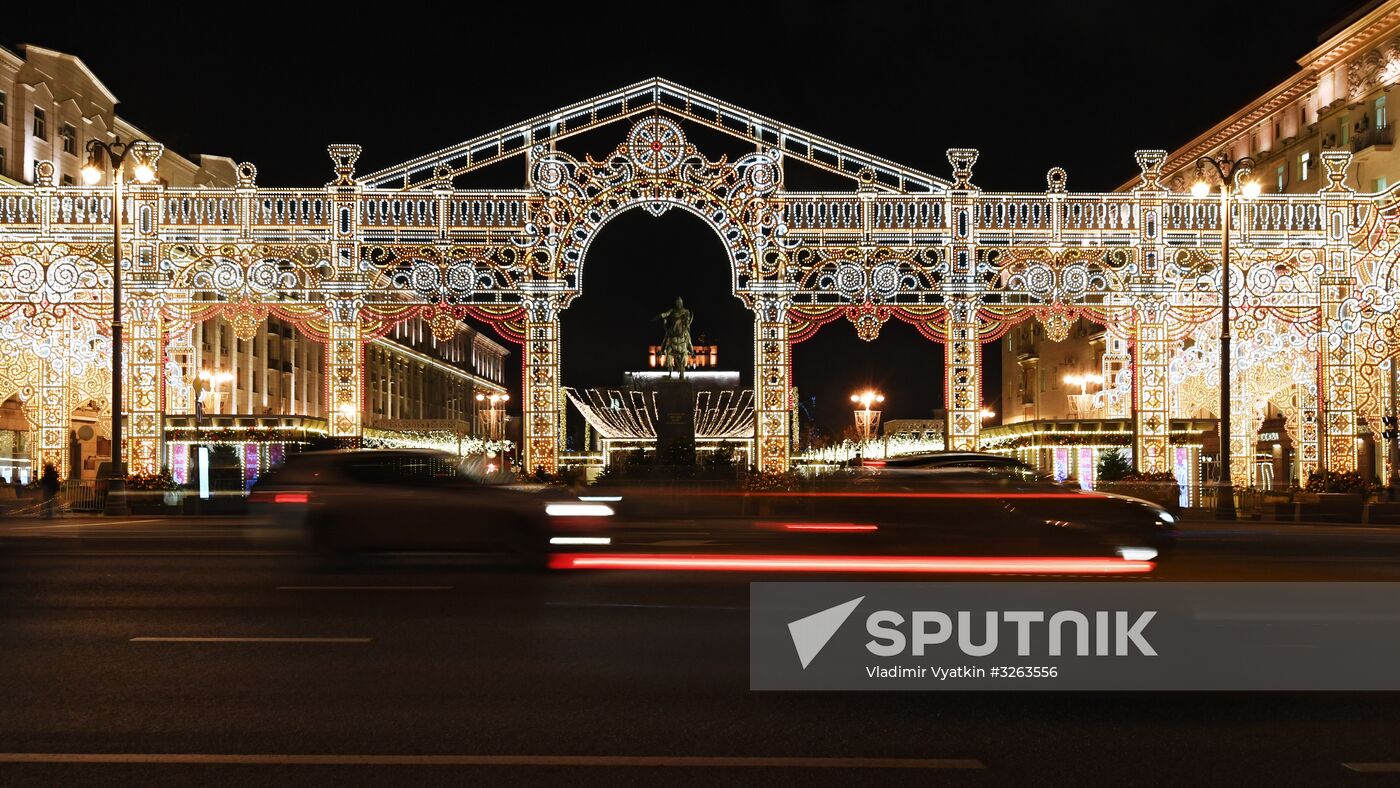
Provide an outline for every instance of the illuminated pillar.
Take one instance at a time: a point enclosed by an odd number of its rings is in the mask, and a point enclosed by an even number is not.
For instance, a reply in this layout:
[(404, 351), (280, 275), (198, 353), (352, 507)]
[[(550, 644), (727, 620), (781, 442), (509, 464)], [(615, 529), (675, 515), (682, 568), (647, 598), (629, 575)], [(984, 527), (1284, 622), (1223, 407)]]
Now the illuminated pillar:
[(1133, 382), (1134, 456), (1136, 468), (1143, 473), (1170, 472), (1172, 468), (1170, 453), (1169, 419), (1171, 410), (1168, 371), (1171, 350), (1165, 322), (1167, 303), (1160, 299), (1144, 297), (1138, 307), (1134, 341), (1135, 358), (1132, 367)]
[(163, 423), (165, 378), (165, 346), (160, 302), (152, 298), (136, 296), (126, 302), (127, 337), (125, 410), (127, 415), (125, 459), (130, 474), (149, 474), (159, 472), (162, 462)]
[(1335, 472), (1354, 471), (1357, 466), (1356, 441), (1356, 419), (1355, 342), (1353, 333), (1338, 322), (1341, 306), (1351, 292), (1351, 278), (1346, 276), (1325, 276), (1320, 279), (1323, 332), (1319, 369), (1319, 468)]
[(1324, 274), (1319, 278), (1322, 334), (1320, 349), (1318, 402), (1319, 406), (1319, 468), (1335, 472), (1354, 471), (1357, 467), (1356, 423), (1358, 402), (1357, 391), (1355, 328), (1342, 323), (1341, 306), (1351, 296), (1354, 285), (1351, 244), (1347, 230), (1349, 210), (1353, 191), (1344, 185), (1352, 153), (1344, 151), (1324, 151), (1322, 157), (1329, 184), (1319, 192), (1324, 201), (1324, 225), (1326, 236), (1324, 251)]
[(54, 351), (47, 357), (39, 356), (35, 358), (37, 370), (37, 383), (32, 403), (26, 405), (37, 428), (37, 435), (31, 446), (33, 464), (32, 479), (38, 479), (45, 464), (50, 463), (57, 467), (61, 479), (69, 476), (69, 435), (71, 423), (71, 410), (69, 392), (69, 364), (62, 350), (66, 345), (67, 326), (65, 320), (60, 319), (47, 329), (48, 346)]
[(1245, 371), (1237, 372), (1232, 366), (1231, 407), (1231, 484), (1237, 488), (1253, 486), (1252, 468), (1256, 451), (1258, 424), (1253, 408), (1254, 397), (1251, 387), (1251, 376)]
[(945, 399), (947, 406), (948, 449), (954, 451), (976, 451), (979, 447), (981, 400), (981, 348), (979, 326), (976, 318), (977, 302), (975, 298), (958, 296), (949, 298), (945, 369)]
[(557, 470), (558, 448), (562, 440), (559, 410), (561, 395), (559, 378), (560, 350), (559, 322), (556, 302), (551, 295), (540, 294), (529, 297), (526, 303), (523, 385), (523, 469), (527, 474), (539, 469), (551, 474)]
[(978, 159), (978, 151), (971, 149), (948, 149), (947, 157), (953, 169), (954, 182), (948, 193), (951, 224), (951, 243), (946, 247), (951, 273), (946, 283), (950, 290), (946, 303), (947, 313), (945, 371), (945, 401), (947, 413), (947, 449), (957, 451), (976, 451), (979, 447), (981, 400), (981, 345), (977, 311), (981, 286), (975, 270), (978, 219), (977, 210), (980, 190), (971, 184), (972, 169)]
[(789, 331), (788, 312), (791, 302), (790, 297), (779, 295), (761, 295), (754, 298), (755, 320), (755, 415), (756, 467), (763, 472), (785, 472), (789, 465), (791, 390), (791, 345), (788, 338)]
[(328, 339), (325, 350), (325, 382), (327, 417), (330, 435), (350, 443), (358, 442), (362, 429), (364, 344), (362, 340), (362, 327), (359, 317), (360, 303), (356, 300), (330, 298), (327, 302), (328, 314)]
[(1296, 459), (1300, 484), (1305, 485), (1310, 475), (1319, 468), (1319, 440), (1317, 394), (1316, 383), (1295, 385), (1295, 394), (1297, 405), (1297, 424)]

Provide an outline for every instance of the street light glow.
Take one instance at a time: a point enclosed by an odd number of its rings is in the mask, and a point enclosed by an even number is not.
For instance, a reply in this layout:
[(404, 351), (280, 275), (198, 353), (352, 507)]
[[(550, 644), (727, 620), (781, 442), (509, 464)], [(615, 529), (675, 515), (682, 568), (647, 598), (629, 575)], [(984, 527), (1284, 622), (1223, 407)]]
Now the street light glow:
[(1207, 196), (1210, 191), (1210, 185), (1202, 179), (1194, 183), (1191, 188), (1192, 195), (1197, 198), (1202, 198)]
[(1256, 180), (1251, 180), (1244, 183), (1242, 187), (1242, 193), (1245, 198), (1254, 198), (1259, 196), (1261, 192), (1261, 184)]

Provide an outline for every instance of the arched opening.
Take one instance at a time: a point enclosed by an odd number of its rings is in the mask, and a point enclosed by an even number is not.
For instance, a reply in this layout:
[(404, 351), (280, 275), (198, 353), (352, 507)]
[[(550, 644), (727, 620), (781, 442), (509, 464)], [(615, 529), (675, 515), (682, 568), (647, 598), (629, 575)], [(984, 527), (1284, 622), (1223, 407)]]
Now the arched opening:
[[(648, 349), (660, 344), (665, 330), (657, 315), (673, 306), (678, 296), (693, 313), (692, 338), (695, 344), (715, 347), (713, 358), (706, 358), (702, 370), (737, 373), (737, 386), (747, 389), (753, 386), (753, 315), (733, 293), (733, 269), (723, 244), (709, 223), (684, 209), (673, 208), (656, 217), (644, 210), (627, 210), (607, 221), (589, 247), (581, 269), (582, 292), (560, 316), (561, 383), (572, 389), (623, 387), (628, 372), (660, 372), (661, 365)], [(571, 404), (566, 415), (564, 450), (571, 453), (599, 449), (598, 443), (582, 414)]]
[[(945, 397), (944, 346), (923, 336), (913, 325), (892, 317), (882, 326), (879, 336), (872, 341), (862, 340), (849, 320), (837, 319), (793, 347), (793, 380), (798, 400), (799, 449), (823, 448), (857, 437), (851, 394), (869, 389), (882, 393), (886, 398), (882, 406), (882, 422), (944, 419)], [(984, 376), (983, 392), (990, 391)]]

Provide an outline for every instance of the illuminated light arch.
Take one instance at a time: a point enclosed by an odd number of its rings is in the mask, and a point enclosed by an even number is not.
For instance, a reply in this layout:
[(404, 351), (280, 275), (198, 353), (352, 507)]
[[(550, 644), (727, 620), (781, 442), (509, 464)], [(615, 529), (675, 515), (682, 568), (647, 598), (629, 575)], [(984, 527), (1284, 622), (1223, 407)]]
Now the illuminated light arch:
[[(975, 149), (950, 149), (951, 178), (936, 177), (836, 143), (664, 80), (652, 78), (357, 179), (358, 146), (330, 145), (335, 178), (325, 185), (296, 189), (258, 187), (255, 167), (241, 163), (235, 187), (188, 189), (136, 184), (126, 193), (134, 220), (125, 237), (134, 357), (147, 359), (132, 393), (146, 421), (184, 399), (166, 349), (191, 321), (222, 313), (246, 331), (274, 313), (327, 341), (328, 405), (356, 409), (361, 401), (362, 344), (397, 321), (421, 317), (442, 337), (463, 317), (479, 318), (521, 344), (526, 388), (526, 464), (554, 469), (558, 439), (558, 313), (578, 294), (588, 244), (608, 217), (634, 206), (680, 205), (712, 223), (730, 253), (735, 292), (754, 313), (760, 468), (786, 468), (792, 346), (825, 322), (845, 316), (869, 339), (891, 318), (914, 322), (924, 335), (945, 342), (953, 447), (978, 447), (981, 346), (1021, 320), (1039, 318), (1060, 326), (1077, 315), (1096, 320), (1139, 349), (1132, 382), (1137, 439), (1144, 470), (1164, 470), (1170, 363), (1193, 332), (1219, 316), (1220, 204), (1169, 191), (1162, 181), (1165, 152), (1140, 150), (1138, 187), (1115, 194), (1071, 193), (1059, 167), (1047, 174), (1044, 190), (986, 193), (974, 184)], [(1400, 257), (1400, 190), (1369, 196), (1345, 188), (1349, 153), (1324, 151), (1324, 188), (1313, 194), (1263, 195), (1237, 207), (1232, 266), (1241, 320), (1292, 326), (1316, 355), (1318, 464), (1333, 471), (1355, 468), (1356, 420), (1377, 412), (1380, 360), (1397, 354), (1395, 267)], [(42, 335), (26, 320), (75, 321), (103, 328), (109, 307), (110, 195), (101, 189), (55, 184), (51, 167), (38, 167), (33, 186), (0, 190), (0, 323)], [(456, 189), (454, 177), (513, 157), (527, 160), (525, 184), (506, 188)], [(682, 124), (708, 127), (753, 146), (734, 161), (706, 159), (687, 142)], [(796, 193), (784, 187), (781, 167), (792, 160), (850, 179), (851, 189)], [(626, 127), (602, 158), (575, 159), (554, 149), (559, 141), (612, 124)], [(1061, 280), (1049, 290), (997, 282), (1009, 259), (1046, 268)], [(152, 471), (160, 456), (159, 432), (133, 433), (133, 468)], [(332, 434), (349, 439), (359, 434), (359, 417), (333, 417)], [(1077, 281), (1095, 276), (1095, 257), (1114, 272), (1102, 284), (1077, 290)], [(34, 390), (61, 398), (69, 385), (61, 376)]]

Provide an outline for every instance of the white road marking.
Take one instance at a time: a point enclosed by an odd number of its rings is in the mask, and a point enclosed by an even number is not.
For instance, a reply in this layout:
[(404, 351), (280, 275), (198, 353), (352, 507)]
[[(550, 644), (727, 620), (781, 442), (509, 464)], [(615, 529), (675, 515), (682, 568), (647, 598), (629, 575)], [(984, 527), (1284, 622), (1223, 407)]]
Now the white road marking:
[(0, 763), (167, 764), (260, 765), (463, 766), (586, 767), (730, 767), (753, 768), (920, 769), (986, 769), (985, 764), (975, 759), (948, 758), (772, 757), (677, 756), (496, 755), (381, 755), (359, 754), (231, 754), (103, 753), (0, 753)]
[(92, 527), (97, 528), (105, 528), (146, 523), (159, 522), (157, 518), (147, 518), (149, 519), (129, 520), (103, 521), (87, 522), (75, 524), (56, 525), (15, 526), (9, 530), (53, 530)]
[(366, 644), (372, 642), (372, 638), (364, 637), (276, 637), (260, 636), (238, 637), (174, 637), (144, 636), (130, 638), (129, 642), (152, 643), (285, 643), (308, 644)]
[(455, 587), (449, 585), (435, 586), (375, 586), (371, 585), (353, 586), (305, 586), (285, 585), (276, 587), (276, 590), (297, 591), (444, 591), (451, 590)]
[(629, 603), (583, 602), (546, 602), (545, 606), (554, 607), (577, 608), (612, 608), (635, 609), (674, 609), (724, 611), (743, 611), (749, 608), (738, 606), (692, 605), (680, 605)]

